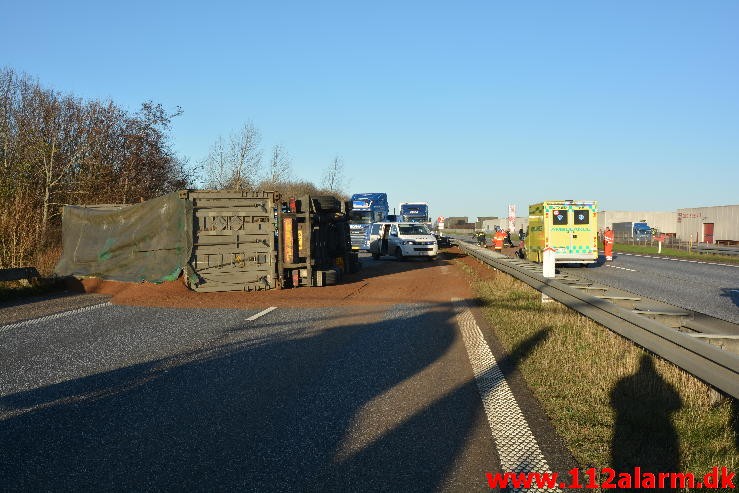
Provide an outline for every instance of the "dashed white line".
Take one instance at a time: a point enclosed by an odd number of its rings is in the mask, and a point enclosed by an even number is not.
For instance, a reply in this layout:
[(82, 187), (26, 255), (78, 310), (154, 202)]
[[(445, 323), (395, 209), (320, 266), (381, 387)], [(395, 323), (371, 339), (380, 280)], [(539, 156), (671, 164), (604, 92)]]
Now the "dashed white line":
[[(468, 355), (476, 382), (497, 448), (502, 470), (513, 472), (550, 472), (550, 468), (539, 447), (508, 385), (467, 304), (459, 298), (452, 298), (455, 309), (457, 324), (460, 330)], [(525, 491), (560, 491), (558, 488), (544, 490), (535, 486)], [(510, 488), (510, 491), (524, 491), (523, 489)]]
[(277, 308), (278, 307), (272, 306), (246, 319), (248, 321), (252, 321), (257, 319), (269, 313)]

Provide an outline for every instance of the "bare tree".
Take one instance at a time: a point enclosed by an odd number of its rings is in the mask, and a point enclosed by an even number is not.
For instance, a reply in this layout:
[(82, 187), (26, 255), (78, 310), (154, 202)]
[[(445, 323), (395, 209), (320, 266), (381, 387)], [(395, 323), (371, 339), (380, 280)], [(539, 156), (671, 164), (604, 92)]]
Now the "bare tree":
[(206, 183), (209, 188), (220, 189), (254, 189), (260, 180), (262, 152), (260, 148), (261, 136), (259, 130), (251, 123), (246, 123), (239, 132), (231, 135), (227, 145), (220, 136), (202, 163), (205, 174)]
[(332, 162), (324, 171), (322, 182), (323, 187), (335, 194), (341, 194), (343, 189), (348, 185), (347, 180), (345, 176), (343, 159), (339, 156), (335, 156)]
[(173, 155), (168, 139), (169, 120), (180, 113), (168, 114), (159, 104), (145, 102), (138, 113), (131, 114), (111, 102), (87, 101), (42, 87), (40, 83), (25, 75), (18, 75), (11, 69), (0, 69), (0, 267), (30, 263), (47, 249), (53, 250), (59, 239), (60, 225), (59, 206), (70, 203), (125, 202), (151, 198), (186, 186), (188, 178), (182, 162)]
[(223, 139), (220, 135), (210, 149), (206, 158), (203, 160), (202, 165), (205, 175), (206, 187), (212, 189), (226, 189), (231, 178), (231, 174), (228, 162), (227, 153)]
[(268, 174), (263, 183), (263, 187), (272, 190), (276, 189), (277, 185), (281, 183), (285, 183), (290, 181), (292, 173), (292, 162), (289, 154), (282, 145), (277, 144), (273, 147), (269, 164)]
[(242, 128), (239, 133), (232, 135), (230, 139), (230, 148), (231, 166), (233, 171), (231, 183), (229, 183), (229, 188), (233, 188), (238, 190), (245, 189), (253, 189), (258, 181), (261, 170), (261, 164), (262, 152), (259, 147), (261, 140), (261, 136), (259, 130), (251, 123), (247, 123)]

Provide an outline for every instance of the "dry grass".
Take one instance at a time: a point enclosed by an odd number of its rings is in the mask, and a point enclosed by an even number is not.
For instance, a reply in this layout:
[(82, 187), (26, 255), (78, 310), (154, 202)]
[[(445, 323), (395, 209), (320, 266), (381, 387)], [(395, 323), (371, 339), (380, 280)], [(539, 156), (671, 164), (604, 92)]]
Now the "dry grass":
[(55, 267), (61, 257), (62, 251), (61, 245), (50, 247), (40, 252), (36, 255), (36, 259), (34, 265), (42, 277), (51, 277)]
[(51, 278), (55, 267), (61, 255), (62, 250), (61, 245), (57, 247), (51, 247), (35, 255), (35, 260), (29, 261), (25, 264), (36, 268), (42, 277), (41, 281), (30, 283), (26, 280), (0, 282), (0, 301), (5, 301), (39, 295), (58, 290), (61, 288), (60, 283)]
[[(655, 445), (654, 455), (673, 453), (679, 462), (671, 462), (682, 470), (702, 474), (714, 466), (726, 466), (733, 470), (739, 465), (735, 428), (736, 412), (736, 402), (725, 400), (717, 405), (712, 404), (711, 393), (707, 386), (673, 365), (654, 356), (585, 317), (556, 302), (542, 305), (540, 292), (502, 273), (483, 281), (473, 269), (461, 262), (461, 266), (470, 274), (475, 291), (484, 304), (484, 312), (507, 351), (545, 329), (549, 336), (520, 362), (519, 369), (581, 466), (606, 467), (623, 463), (621, 440), (625, 434), (649, 444), (650, 432), (658, 442), (660, 433), (667, 436), (663, 451)], [(634, 460), (650, 460), (644, 451), (634, 450)]]

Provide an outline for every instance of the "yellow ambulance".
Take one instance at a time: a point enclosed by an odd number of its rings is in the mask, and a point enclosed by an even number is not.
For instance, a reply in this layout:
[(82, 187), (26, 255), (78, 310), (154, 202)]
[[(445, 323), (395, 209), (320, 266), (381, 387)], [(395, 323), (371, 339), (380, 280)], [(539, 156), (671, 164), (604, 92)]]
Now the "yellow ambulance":
[(543, 262), (543, 250), (551, 246), (555, 251), (555, 263), (595, 263), (598, 259), (597, 234), (597, 201), (587, 201), (561, 200), (563, 201), (547, 201), (535, 204), (529, 206), (529, 222), (525, 239), (525, 258), (535, 262)]

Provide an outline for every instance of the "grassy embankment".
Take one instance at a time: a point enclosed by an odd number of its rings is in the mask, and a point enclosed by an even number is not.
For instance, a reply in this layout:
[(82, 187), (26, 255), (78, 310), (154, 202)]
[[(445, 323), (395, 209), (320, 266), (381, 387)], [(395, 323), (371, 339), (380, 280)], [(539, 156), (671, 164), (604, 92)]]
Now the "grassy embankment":
[(483, 311), (507, 351), (545, 330), (548, 336), (520, 364), (519, 369), (582, 468), (617, 467), (631, 461), (646, 468), (663, 464), (701, 476), (713, 466), (725, 466), (734, 471), (739, 465), (739, 444), (737, 440), (737, 422), (739, 418), (739, 406), (735, 400), (727, 399), (717, 404), (713, 403), (707, 386), (673, 365), (650, 354), (594, 322), (556, 302), (542, 305), (540, 292), (500, 272), (486, 280), (481, 279), (472, 268), (460, 262), (460, 266), (469, 274), (474, 290), (484, 306)]

